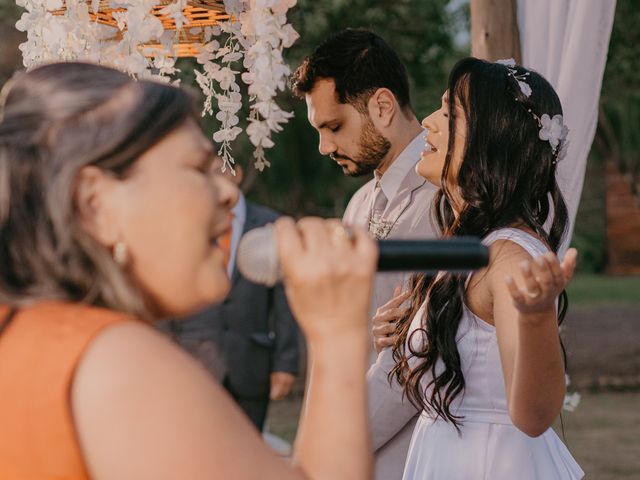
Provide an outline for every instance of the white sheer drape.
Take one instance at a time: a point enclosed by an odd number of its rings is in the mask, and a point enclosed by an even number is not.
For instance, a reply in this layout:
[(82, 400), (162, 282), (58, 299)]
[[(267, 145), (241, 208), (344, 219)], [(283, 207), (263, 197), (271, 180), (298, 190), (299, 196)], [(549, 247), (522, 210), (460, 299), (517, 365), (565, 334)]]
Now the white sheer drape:
[(571, 225), (568, 238), (561, 250), (565, 252), (570, 239), (581, 195), (587, 159), (595, 133), (597, 123), (599, 98), (616, 4), (616, 0), (518, 0), (518, 17), (523, 65), (540, 73), (548, 79), (557, 91), (563, 105), (565, 122), (571, 130), (568, 138), (570, 143), (567, 156), (559, 165), (558, 177), (561, 189), (567, 203)]

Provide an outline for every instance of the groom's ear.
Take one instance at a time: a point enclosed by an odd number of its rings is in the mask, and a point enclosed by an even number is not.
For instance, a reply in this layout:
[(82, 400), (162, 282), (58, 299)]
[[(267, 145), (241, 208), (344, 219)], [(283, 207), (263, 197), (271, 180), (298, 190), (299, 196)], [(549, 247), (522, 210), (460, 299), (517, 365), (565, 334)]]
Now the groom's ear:
[(399, 106), (394, 94), (388, 88), (379, 88), (373, 93), (368, 102), (368, 108), (370, 117), (375, 126), (379, 129), (383, 129), (389, 127), (398, 111)]

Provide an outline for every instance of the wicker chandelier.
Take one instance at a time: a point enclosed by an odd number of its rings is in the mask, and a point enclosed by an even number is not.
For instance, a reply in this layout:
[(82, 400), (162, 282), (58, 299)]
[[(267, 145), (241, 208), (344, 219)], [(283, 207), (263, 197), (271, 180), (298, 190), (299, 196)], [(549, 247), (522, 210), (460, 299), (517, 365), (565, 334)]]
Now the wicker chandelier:
[[(230, 19), (230, 15), (225, 12), (223, 0), (188, 0), (186, 6), (182, 11), (187, 20), (186, 25), (177, 32), (174, 52), (176, 57), (196, 57), (205, 41), (202, 27), (213, 26)], [(90, 11), (91, 18), (98, 23), (118, 29), (118, 21), (113, 15), (117, 12), (124, 12), (127, 8), (111, 6), (110, 0), (99, 0), (99, 9), (95, 12)], [(173, 2), (173, 0), (162, 0), (152, 8), (152, 12), (162, 23), (165, 30), (176, 31), (176, 23), (174, 18), (161, 12), (165, 7)], [(150, 43), (145, 45), (145, 55), (153, 56), (154, 47), (160, 48), (159, 44)], [(54, 15), (60, 16), (65, 14), (67, 8), (63, 8), (50, 12)], [(118, 31), (117, 36), (122, 34)]]
[[(43, 63), (59, 61), (87, 61), (119, 69), (135, 78), (170, 82), (180, 70), (177, 64), (178, 57), (195, 57), (195, 81), (203, 93), (203, 115), (215, 116), (218, 123), (212, 139), (220, 146), (218, 153), (224, 160), (224, 168), (233, 168), (232, 143), (244, 131), (254, 148), (254, 166), (261, 171), (270, 164), (265, 155), (265, 150), (273, 147), (272, 133), (279, 132), (292, 116), (291, 112), (284, 111), (276, 102), (278, 92), (285, 90), (290, 69), (283, 58), (283, 50), (290, 47), (299, 36), (286, 19), (287, 11), (296, 5), (296, 0), (15, 0), (25, 10), (15, 27), (27, 33), (27, 41), (20, 45), (25, 67), (32, 68)], [(242, 112), (243, 105), (248, 106), (248, 115)], [(240, 81), (246, 86), (246, 90), (241, 88)]]

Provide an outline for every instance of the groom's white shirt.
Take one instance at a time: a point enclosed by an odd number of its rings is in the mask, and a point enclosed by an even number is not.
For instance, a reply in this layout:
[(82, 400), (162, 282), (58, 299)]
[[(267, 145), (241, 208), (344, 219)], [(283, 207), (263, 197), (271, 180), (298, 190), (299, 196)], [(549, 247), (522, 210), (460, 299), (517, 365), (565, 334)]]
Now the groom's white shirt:
[[(392, 224), (388, 239), (416, 239), (437, 237), (435, 223), (431, 211), (432, 200), (437, 189), (414, 171), (425, 145), (426, 130), (422, 130), (406, 147), (382, 176), (376, 173), (373, 179), (358, 190), (349, 203), (343, 217), (343, 223), (367, 228), (375, 185), (379, 180), (381, 188), (387, 199), (387, 204), (381, 219)], [(372, 364), (368, 373), (369, 403), (369, 416), (375, 455), (375, 480), (401, 480), (409, 444), (418, 413), (408, 400), (403, 400), (398, 386), (390, 387), (385, 375), (393, 365), (391, 349), (387, 348), (378, 355), (372, 354)], [(378, 308), (390, 300), (397, 285), (406, 285), (412, 272), (376, 274), (370, 312), (372, 318)]]

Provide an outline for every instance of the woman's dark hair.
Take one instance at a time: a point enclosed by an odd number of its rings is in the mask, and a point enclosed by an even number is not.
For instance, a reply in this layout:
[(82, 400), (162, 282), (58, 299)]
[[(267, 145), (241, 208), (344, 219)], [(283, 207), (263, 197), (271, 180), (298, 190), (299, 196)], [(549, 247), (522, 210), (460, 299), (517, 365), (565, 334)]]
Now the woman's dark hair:
[[(557, 253), (567, 227), (567, 209), (556, 180), (557, 155), (553, 152), (549, 142), (540, 140), (538, 124), (532, 113), (540, 117), (545, 113), (551, 116), (562, 113), (561, 103), (551, 85), (537, 73), (516, 66), (517, 75), (528, 73), (526, 80), (532, 90), (531, 97), (526, 97), (504, 65), (468, 57), (456, 64), (449, 77), (449, 144), (442, 175), (442, 187), (434, 200), (437, 221), (443, 236), (474, 236), (482, 238), (494, 230), (515, 225), (530, 228)], [(412, 283), (413, 292), (410, 310), (398, 324), (399, 337), (392, 350), (396, 365), (390, 374), (390, 381), (394, 376), (403, 387), (406, 395), (415, 406), (454, 424), (459, 429), (462, 418), (451, 412), (451, 403), (466, 387), (455, 336), (463, 313), (466, 276), (446, 272), (437, 277), (415, 276)], [(454, 213), (451, 193), (447, 187), (454, 145), (456, 104), (460, 104), (466, 115), (467, 129), (462, 163), (457, 174), (457, 185), (464, 204), (457, 218)], [(427, 307), (420, 327), (407, 339), (411, 320), (428, 297)], [(559, 306), (559, 324), (566, 313), (566, 293), (562, 292)], [(549, 231), (543, 227), (549, 216), (553, 216)], [(420, 385), (423, 378), (428, 380), (425, 389)], [(441, 359), (444, 369), (437, 365)]]
[(39, 67), (27, 73), (20, 73), (5, 85), (0, 96), (0, 303), (16, 307), (44, 299), (79, 301), (144, 316), (148, 313), (141, 293), (115, 263), (109, 250), (97, 242), (82, 228), (75, 202), (75, 184), (78, 173), (84, 167), (92, 165), (120, 178), (125, 177), (140, 156), (188, 118), (197, 118), (194, 102), (186, 92), (170, 86), (149, 81), (135, 81), (119, 71), (95, 65), (79, 63), (59, 63)]
[(405, 68), (397, 54), (381, 37), (367, 30), (349, 28), (336, 33), (329, 37), (310, 55), (306, 57), (293, 76), (293, 91), (299, 97), (312, 91), (318, 79), (334, 79), (339, 102), (352, 104), (360, 113), (365, 113), (367, 101), (378, 88), (387, 88), (393, 93), (401, 108), (410, 108), (409, 80)]

